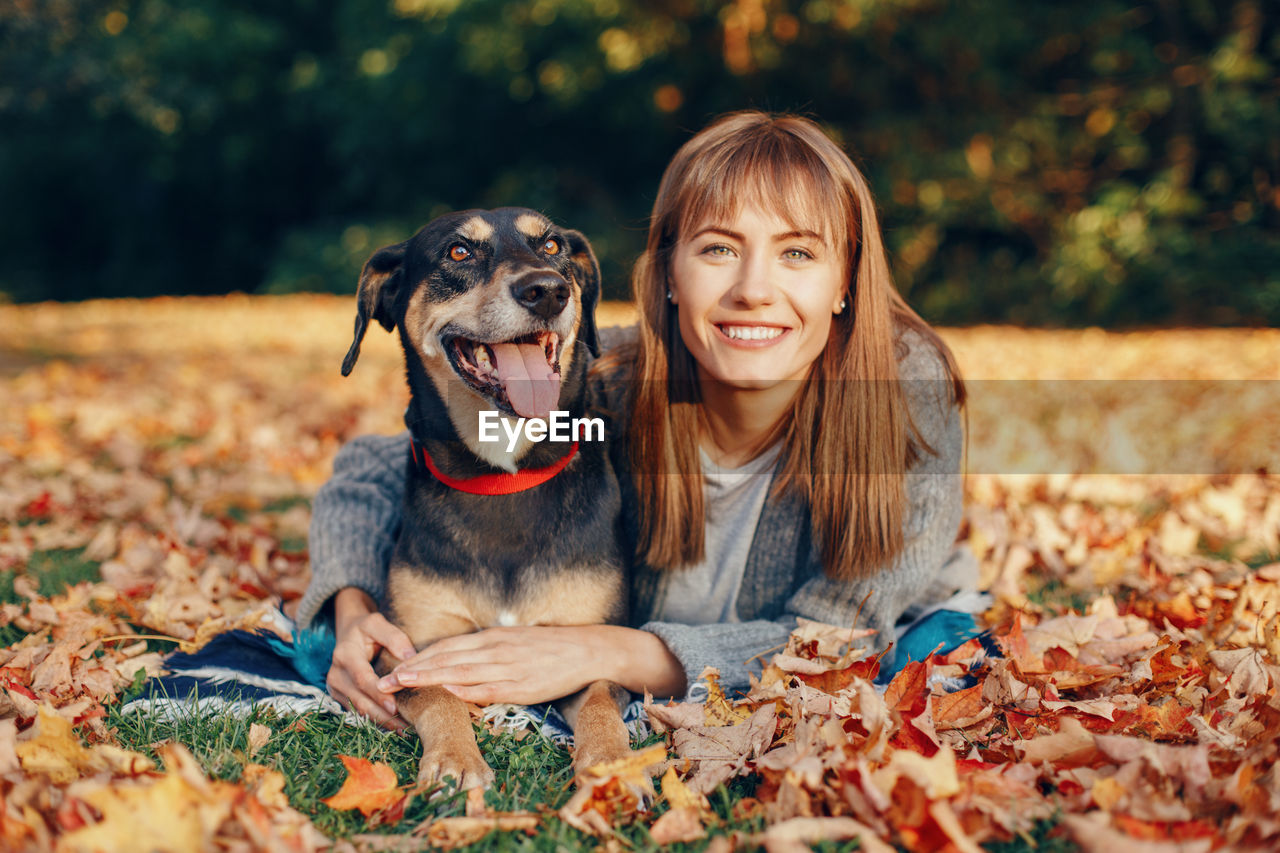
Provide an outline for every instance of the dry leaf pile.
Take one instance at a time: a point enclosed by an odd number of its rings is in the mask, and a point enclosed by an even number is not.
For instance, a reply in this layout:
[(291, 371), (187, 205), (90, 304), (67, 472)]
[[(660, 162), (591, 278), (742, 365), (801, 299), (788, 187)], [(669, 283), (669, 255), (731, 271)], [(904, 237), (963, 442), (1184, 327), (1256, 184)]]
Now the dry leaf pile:
[[(775, 851), (826, 839), (860, 838), (865, 849), (977, 850), (980, 843), (1027, 832), (1037, 819), (1055, 817), (1084, 850), (1115, 850), (1138, 841), (1144, 850), (1274, 849), (1280, 842), (1280, 793), (1276, 764), (1280, 718), (1280, 561), (1257, 567), (1199, 554), (1197, 545), (1231, 546), (1246, 560), (1280, 553), (1280, 484), (1275, 476), (1243, 475), (1217, 481), (1069, 478), (1006, 481), (986, 477), (974, 483), (968, 533), (999, 601), (985, 616), (1000, 654), (992, 657), (975, 638), (949, 654), (906, 665), (881, 695), (871, 684), (879, 665), (861, 654), (857, 631), (813, 623), (802, 625), (747, 696), (731, 702), (713, 684), (708, 704), (650, 707), (651, 720), (670, 731), (675, 753), (690, 763), (685, 785), (704, 795), (727, 778), (754, 772), (764, 780), (753, 801), (738, 803), (739, 810), (759, 809), (771, 827), (755, 840)], [(1082, 613), (1037, 605), (1026, 593), (1047, 579), (1058, 592), (1090, 599)]]
[(0, 816), (0, 847), (6, 850), (54, 850), (58, 853), (127, 850), (203, 851), (212, 849), (239, 850), (312, 851), (328, 844), (307, 818), (292, 808), (283, 794), (285, 780), (279, 772), (260, 765), (248, 764), (239, 785), (209, 779), (184, 745), (172, 743), (160, 747), (164, 773), (146, 756), (105, 743), (84, 746), (64, 716), (44, 705), (31, 726), (19, 734), (14, 718), (0, 719), (0, 784), (4, 809)]
[[(968, 378), (1233, 380), (1243, 392), (1230, 400), (1204, 385), (1171, 383), (1134, 410), (1112, 391), (1061, 441), (1043, 438), (1062, 399), (1031, 395), (1018, 382), (974, 385), (969, 452), (982, 471), (1022, 471), (1052, 453), (1055, 471), (1100, 470), (1088, 436), (1130, 431), (1125, 450), (1194, 445), (1200, 456), (1177, 459), (1181, 476), (979, 474), (969, 477), (964, 530), (998, 603), (986, 616), (999, 657), (975, 643), (905, 668), (882, 694), (872, 687), (876, 664), (860, 651), (869, 642), (848, 627), (804, 625), (746, 698), (713, 693), (708, 705), (651, 708), (670, 737), (659, 818), (638, 812), (640, 782), (661, 755), (606, 769), (559, 811), (559, 820), (605, 837), (620, 821), (643, 820), (660, 843), (710, 838), (717, 848), (750, 843), (784, 851), (822, 839), (858, 837), (866, 849), (961, 850), (1026, 832), (1040, 817), (1052, 817), (1084, 849), (1272, 849), (1280, 844), (1280, 772), (1275, 768), (1280, 721), (1280, 477), (1252, 472), (1280, 447), (1273, 393), (1280, 376), (1280, 334), (1269, 330), (1130, 334), (977, 329), (945, 332)], [(278, 772), (256, 766), (237, 784), (210, 780), (181, 745), (164, 748), (164, 771), (114, 743), (101, 718), (125, 687), (159, 664), (151, 649), (197, 645), (227, 627), (255, 624), (267, 606), (295, 601), (305, 587), (307, 505), (341, 443), (362, 431), (395, 432), (405, 399), (399, 353), (389, 336), (371, 335), (357, 375), (343, 381), (337, 369), (351, 335), (350, 299), (294, 297), (0, 306), (0, 578), (12, 578), (15, 603), (0, 605), (0, 629), (25, 638), (0, 651), (0, 848), (79, 851), (164, 842), (172, 849), (315, 849), (328, 843), (284, 798)], [(494, 830), (535, 832), (551, 814), (490, 814), (474, 803), (466, 815), (421, 826), (411, 843), (456, 847)], [(354, 765), (354, 807), (389, 825), (413, 792), (372, 766)], [(760, 778), (755, 795), (734, 805), (737, 818), (762, 818), (762, 833), (728, 839), (705, 796), (721, 782), (746, 775)], [(101, 567), (100, 579), (46, 594), (28, 568), (43, 555), (67, 552)], [(1210, 405), (1219, 416), (1213, 429), (1186, 442), (1178, 414)]]
[[(1280, 841), (1276, 760), (1280, 727), (1280, 561), (1251, 569), (1241, 562), (1198, 555), (1197, 542), (1231, 543), (1247, 558), (1280, 553), (1280, 484), (1274, 476), (1242, 475), (1213, 483), (1182, 478), (1163, 483), (1079, 480), (1020, 482), (1012, 489), (995, 477), (975, 483), (968, 539), (981, 558), (999, 602), (986, 616), (1000, 654), (990, 656), (976, 638), (950, 653), (907, 665), (881, 694), (871, 685), (879, 664), (861, 654), (859, 633), (842, 627), (803, 623), (747, 696), (729, 702), (713, 682), (708, 704), (649, 707), (651, 721), (670, 732), (675, 753), (690, 763), (685, 785), (704, 795), (729, 778), (754, 772), (764, 780), (753, 801), (737, 807), (760, 810), (771, 826), (758, 840), (775, 850), (823, 839), (859, 837), (866, 849), (977, 850), (982, 842), (1028, 832), (1037, 819), (1064, 815), (1061, 823), (1083, 849), (1112, 850), (1132, 841), (1167, 842), (1169, 850), (1274, 849)], [(1025, 592), (1048, 577), (1059, 590), (1091, 598), (1083, 613), (1063, 613), (1035, 604)], [(1167, 503), (1163, 512), (1152, 513), (1150, 502)]]

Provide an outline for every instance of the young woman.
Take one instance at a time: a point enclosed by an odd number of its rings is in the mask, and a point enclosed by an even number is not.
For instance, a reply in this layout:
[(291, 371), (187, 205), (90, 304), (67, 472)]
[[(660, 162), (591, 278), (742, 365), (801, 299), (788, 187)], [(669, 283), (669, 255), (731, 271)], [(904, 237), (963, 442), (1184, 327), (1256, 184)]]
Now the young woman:
[[(396, 725), (393, 692), (403, 686), (444, 685), (467, 701), (532, 703), (557, 699), (601, 678), (660, 696), (683, 696), (706, 665), (718, 667), (725, 688), (742, 688), (761, 657), (782, 645), (798, 617), (875, 628), (881, 649), (894, 639), (894, 624), (976, 582), (974, 562), (953, 547), (962, 508), (960, 408), (965, 392), (949, 349), (894, 289), (870, 191), (848, 156), (811, 121), (746, 111), (721, 118), (680, 148), (662, 178), (644, 251), (632, 280), (641, 316), (637, 338), (603, 356), (611, 374), (626, 376), (624, 493), (631, 498), (629, 530), (637, 556), (632, 595), (632, 626), (496, 627), (438, 642), (420, 652), (376, 610), (399, 520), (405, 466), (403, 437), (359, 437), (339, 452), (332, 480), (316, 496), (311, 534), (312, 581), (297, 615), (304, 626), (330, 610), (338, 637), (328, 685), (340, 702), (387, 725)], [(407, 661), (380, 681), (369, 663), (381, 646)]]

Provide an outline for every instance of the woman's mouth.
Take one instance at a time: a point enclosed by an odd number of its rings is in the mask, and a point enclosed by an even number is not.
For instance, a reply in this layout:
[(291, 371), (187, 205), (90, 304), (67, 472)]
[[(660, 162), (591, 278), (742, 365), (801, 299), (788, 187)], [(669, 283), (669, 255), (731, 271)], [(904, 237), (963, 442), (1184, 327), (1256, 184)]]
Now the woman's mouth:
[(716, 324), (716, 327), (723, 337), (734, 344), (743, 345), (767, 345), (775, 341), (787, 333), (789, 329), (777, 326), (759, 325)]

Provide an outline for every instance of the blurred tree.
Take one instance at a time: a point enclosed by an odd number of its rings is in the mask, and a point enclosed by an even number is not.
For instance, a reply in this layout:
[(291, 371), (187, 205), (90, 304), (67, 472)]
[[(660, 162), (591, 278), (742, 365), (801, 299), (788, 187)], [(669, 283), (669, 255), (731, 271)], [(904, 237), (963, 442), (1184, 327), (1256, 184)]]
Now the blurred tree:
[(1280, 112), (1277, 108), (1280, 10), (1262, 0), (1102, 0), (1027, 4), (1009, 0), (735, 0), (344, 0), (253, 3), (235, 0), (0, 0), (0, 290), (20, 299), (231, 291), (351, 290), (364, 257), (446, 209), (517, 204), (539, 208), (591, 235), (604, 263), (609, 296), (622, 296), (662, 168), (679, 144), (718, 113), (746, 107), (802, 111), (820, 119), (864, 165), (881, 202), (900, 287), (933, 321), (1118, 324), (1280, 322)]

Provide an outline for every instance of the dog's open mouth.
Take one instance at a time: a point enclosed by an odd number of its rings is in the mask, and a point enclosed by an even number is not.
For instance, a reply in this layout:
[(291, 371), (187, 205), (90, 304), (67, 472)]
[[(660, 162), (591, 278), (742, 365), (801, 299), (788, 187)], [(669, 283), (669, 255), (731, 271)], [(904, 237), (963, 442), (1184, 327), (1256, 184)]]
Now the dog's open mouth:
[(547, 418), (558, 403), (561, 380), (558, 361), (560, 340), (555, 332), (539, 332), (503, 342), (482, 342), (456, 336), (446, 343), (446, 348), (456, 372), (476, 390), (494, 401), (500, 409), (525, 417)]

